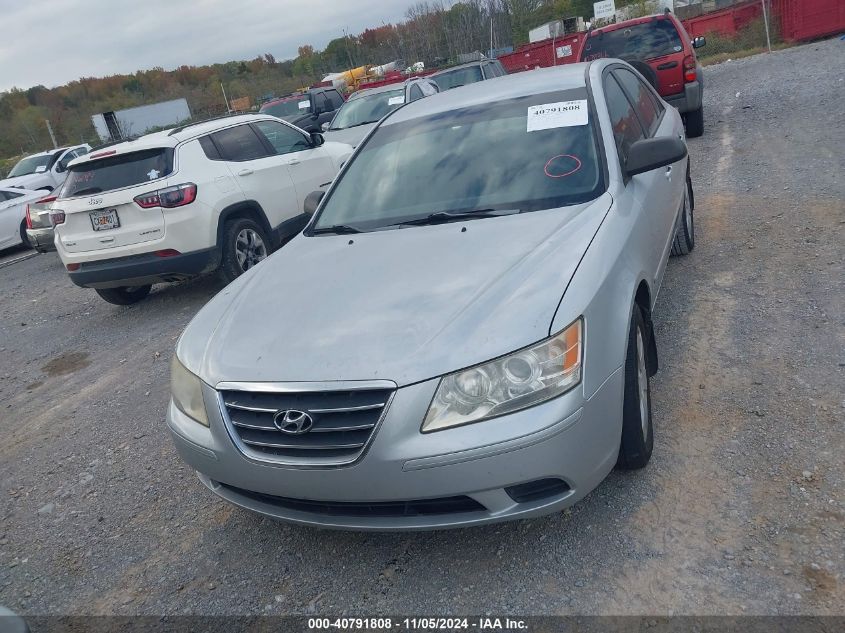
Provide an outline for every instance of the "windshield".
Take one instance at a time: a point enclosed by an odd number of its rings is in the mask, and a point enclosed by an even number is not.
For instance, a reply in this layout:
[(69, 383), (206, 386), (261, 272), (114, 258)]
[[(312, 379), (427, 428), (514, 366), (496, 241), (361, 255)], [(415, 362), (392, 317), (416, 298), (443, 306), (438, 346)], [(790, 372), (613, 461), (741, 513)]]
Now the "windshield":
[(308, 96), (299, 95), (299, 96), (284, 99), (263, 105), (259, 111), (279, 118), (295, 117), (310, 110), (310, 102)]
[(666, 20), (654, 20), (649, 22), (605, 32), (589, 37), (586, 41), (582, 55), (582, 61), (590, 61), (596, 59), (612, 57), (626, 59), (650, 59), (683, 51), (682, 41), (676, 29), (672, 23)]
[(86, 162), (71, 167), (58, 195), (59, 199), (95, 194), (140, 184), (165, 177), (172, 172), (173, 160), (173, 148), (162, 148), (134, 152)]
[(588, 120), (586, 90), (582, 89), (548, 93), (444, 113), (378, 128), (355, 157), (328, 196), (313, 229), (345, 225), (362, 230), (370, 230), (424, 217), (434, 213), (454, 213), (479, 210), (518, 210), (525, 212), (586, 202), (601, 194), (603, 184), (592, 122)]
[(482, 76), (480, 66), (470, 66), (438, 74), (431, 77), (438, 85), (441, 91), (447, 90), (464, 85), (482, 81)]
[(16, 177), (36, 173), (39, 167), (43, 167), (44, 171), (50, 162), (52, 156), (48, 154), (43, 155), (33, 156), (25, 158), (18, 162), (13, 169), (9, 172), (8, 177)]
[(377, 122), (388, 113), (404, 103), (404, 86), (399, 89), (367, 95), (350, 99), (340, 109), (331, 124), (330, 130), (339, 130), (359, 125)]

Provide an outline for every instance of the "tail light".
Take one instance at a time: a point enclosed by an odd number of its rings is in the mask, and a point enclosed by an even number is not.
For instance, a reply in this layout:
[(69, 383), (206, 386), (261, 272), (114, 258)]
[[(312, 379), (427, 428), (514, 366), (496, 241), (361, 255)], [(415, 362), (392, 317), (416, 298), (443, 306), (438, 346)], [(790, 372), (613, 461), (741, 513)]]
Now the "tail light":
[(66, 269), (71, 272), (78, 270), (80, 267), (80, 263), (70, 263), (66, 265)]
[(193, 202), (197, 196), (197, 185), (190, 183), (187, 183), (178, 185), (140, 195), (133, 199), (140, 207), (146, 209), (158, 207), (165, 208), (172, 208), (184, 206)]
[(684, 75), (685, 82), (689, 83), (695, 81), (697, 77), (695, 60), (693, 56), (686, 56), (683, 61)]
[(27, 204), (26, 209), (26, 225), (28, 229), (32, 229), (33, 228), (32, 221), (30, 213), (30, 208), (29, 204)]
[(53, 210), (50, 214), (51, 223), (55, 226), (64, 223), (66, 218), (65, 212), (60, 210)]
[(161, 258), (172, 257), (181, 255), (180, 251), (173, 249), (164, 249), (162, 250), (154, 251), (154, 255)]

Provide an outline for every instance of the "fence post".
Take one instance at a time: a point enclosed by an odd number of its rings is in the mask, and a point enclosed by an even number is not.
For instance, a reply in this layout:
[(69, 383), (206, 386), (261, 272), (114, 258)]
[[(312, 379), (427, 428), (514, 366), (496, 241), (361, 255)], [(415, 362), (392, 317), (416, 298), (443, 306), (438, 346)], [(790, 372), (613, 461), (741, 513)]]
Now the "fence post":
[(769, 13), (771, 13), (767, 11), (767, 0), (761, 0), (762, 7), (763, 13), (766, 36), (768, 52), (772, 52), (771, 46), (769, 24)]

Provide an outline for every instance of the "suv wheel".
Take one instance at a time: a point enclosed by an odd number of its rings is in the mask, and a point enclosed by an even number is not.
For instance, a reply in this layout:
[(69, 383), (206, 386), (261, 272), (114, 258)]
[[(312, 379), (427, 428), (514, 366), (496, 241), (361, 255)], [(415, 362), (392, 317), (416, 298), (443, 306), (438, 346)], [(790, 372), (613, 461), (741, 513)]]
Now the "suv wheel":
[(130, 305), (139, 302), (149, 294), (151, 289), (151, 285), (143, 285), (141, 286), (132, 286), (103, 289), (96, 289), (97, 294), (104, 300), (109, 303), (116, 305)]
[(648, 337), (649, 335), (640, 308), (635, 306), (631, 320), (625, 365), (625, 376), (623, 410), (623, 423), (621, 441), (617, 465), (625, 469), (642, 469), (649, 461), (653, 450), (653, 430), (650, 391), (650, 383), (646, 361)]
[(270, 253), (269, 240), (264, 230), (255, 222), (249, 219), (243, 218), (227, 222), (224, 228), (220, 272), (223, 279), (227, 284), (266, 258)]
[(688, 112), (684, 115), (684, 120), (686, 131), (686, 136), (689, 138), (699, 137), (703, 135), (704, 129), (703, 106), (696, 110)]

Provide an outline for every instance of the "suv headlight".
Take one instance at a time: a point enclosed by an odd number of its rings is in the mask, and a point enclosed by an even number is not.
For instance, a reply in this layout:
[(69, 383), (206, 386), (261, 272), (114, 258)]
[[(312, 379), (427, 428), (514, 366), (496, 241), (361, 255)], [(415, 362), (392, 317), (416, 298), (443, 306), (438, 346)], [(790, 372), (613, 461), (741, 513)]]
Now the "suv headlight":
[(579, 384), (581, 375), (583, 340), (581, 318), (554, 336), (530, 347), (486, 363), (445, 376), (441, 380), (421, 428), (421, 432), (429, 432), (485, 420), (533, 406), (562, 394)]
[(171, 393), (174, 404), (181, 412), (202, 425), (209, 426), (202, 395), (202, 384), (200, 378), (185, 368), (174, 354), (171, 364)]

